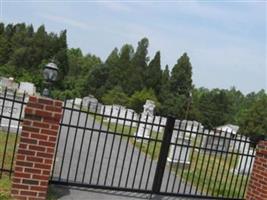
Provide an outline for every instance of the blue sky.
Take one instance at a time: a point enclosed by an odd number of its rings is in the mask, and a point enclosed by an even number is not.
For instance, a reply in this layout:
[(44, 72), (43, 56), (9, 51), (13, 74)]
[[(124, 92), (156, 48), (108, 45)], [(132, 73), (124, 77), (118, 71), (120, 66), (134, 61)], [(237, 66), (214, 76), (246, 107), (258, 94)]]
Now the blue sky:
[(148, 37), (150, 42), (149, 55), (151, 59), (157, 50), (161, 50), (162, 68), (167, 64), (172, 67), (183, 52), (187, 52), (190, 57), (193, 68), (193, 81), (196, 87), (219, 88), (229, 88), (233, 86), (246, 93), (263, 89), (267, 89), (267, 41), (266, 37), (267, 31), (267, 3), (263, 1), (159, 1), (148, 1), (144, 2), (140, 1), (51, 1), (47, 0), (37, 1), (23, 1), (1, 0), (1, 21), (8, 23), (24, 22), (28, 24), (32, 24), (36, 27), (44, 23), (48, 31), (58, 32), (67, 28), (69, 47), (80, 48), (86, 53), (93, 53), (105, 60), (114, 47), (120, 47), (126, 43), (133, 44), (135, 48), (137, 43), (142, 37)]

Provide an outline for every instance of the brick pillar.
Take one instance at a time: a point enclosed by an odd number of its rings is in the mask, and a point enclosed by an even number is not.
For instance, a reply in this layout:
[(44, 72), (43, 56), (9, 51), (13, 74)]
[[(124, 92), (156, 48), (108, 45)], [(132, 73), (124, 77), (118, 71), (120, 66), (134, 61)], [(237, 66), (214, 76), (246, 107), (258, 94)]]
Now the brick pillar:
[(22, 132), (17, 153), (14, 174), (12, 180), (12, 187), (11, 194), (15, 199), (36, 200), (42, 200), (46, 199), (48, 184), (52, 166), (59, 126), (59, 122), (62, 115), (62, 103), (61, 101), (40, 97), (36, 97), (30, 96), (25, 109), (25, 116), (23, 121)]
[(246, 200), (267, 200), (267, 141), (261, 141), (258, 145), (257, 147), (256, 154), (255, 162), (254, 163), (253, 168), (248, 187), (246, 196)]

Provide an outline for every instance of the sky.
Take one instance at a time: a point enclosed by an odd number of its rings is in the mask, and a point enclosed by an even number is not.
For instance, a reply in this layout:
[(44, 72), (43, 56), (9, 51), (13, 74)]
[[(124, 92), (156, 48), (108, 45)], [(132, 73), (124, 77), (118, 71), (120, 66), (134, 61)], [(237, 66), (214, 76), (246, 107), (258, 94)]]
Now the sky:
[(84, 1), (36, 0), (26, 1), (0, 0), (0, 21), (7, 23), (18, 23), (23, 22), (34, 25), (35, 29), (44, 23), (47, 31), (59, 33), (62, 29), (67, 29), (68, 48), (81, 48), (84, 54), (88, 53), (97, 55), (104, 61), (115, 47), (119, 48), (126, 43), (131, 44), (136, 48), (138, 41), (145, 36), (149, 39), (149, 58), (153, 58), (156, 51), (160, 50), (163, 69), (167, 63), (171, 69), (180, 56), (185, 52), (189, 55), (193, 70), (193, 82), (196, 87), (217, 88), (223, 88), (228, 89), (233, 86), (245, 93), (267, 89), (267, 1), (171, 1)]

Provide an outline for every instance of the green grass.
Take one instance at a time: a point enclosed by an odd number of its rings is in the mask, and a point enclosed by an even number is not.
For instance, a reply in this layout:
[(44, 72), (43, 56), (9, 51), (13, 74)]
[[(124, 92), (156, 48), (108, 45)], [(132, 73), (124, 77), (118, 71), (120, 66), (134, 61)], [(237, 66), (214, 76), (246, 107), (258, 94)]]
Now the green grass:
[(12, 199), (10, 195), (11, 183), (11, 181), (9, 177), (5, 175), (3, 175), (0, 179), (0, 200), (10, 200)]
[[(210, 154), (208, 150), (204, 155), (203, 151), (198, 151), (190, 149), (191, 154), (189, 155), (191, 162), (189, 166), (185, 167), (178, 165), (173, 165), (171, 170), (178, 173), (176, 175), (182, 177), (183, 181), (187, 181), (187, 185), (189, 186), (192, 184), (196, 188), (198, 185), (198, 191), (203, 192), (203, 194), (207, 194), (213, 196), (218, 196), (242, 198), (248, 176), (246, 175), (235, 175), (231, 170), (235, 169), (237, 162), (237, 156), (230, 153), (226, 156), (226, 154), (221, 156), (218, 152), (216, 156), (214, 152)], [(158, 159), (159, 154), (161, 145), (161, 142), (156, 142), (152, 141), (144, 143), (138, 142), (132, 137), (129, 141), (143, 152), (149, 155), (153, 159)], [(137, 130), (134, 126), (130, 131), (130, 127), (121, 125), (122, 124), (109, 123), (104, 120), (103, 123), (105, 127), (109, 127), (109, 131), (115, 132), (119, 134), (134, 135)], [(201, 146), (200, 138), (196, 138), (196, 141), (192, 140), (191, 144), (195, 143), (197, 147)], [(96, 121), (100, 123), (103, 118), (99, 116), (96, 116)], [(155, 139), (157, 133), (152, 131), (151, 138)], [(162, 139), (163, 134), (159, 134), (159, 140), (163, 140)], [(240, 189), (241, 191), (239, 195)]]
[[(12, 133), (6, 134), (5, 132), (1, 131), (0, 132), (0, 166), (2, 169), (2, 165), (4, 169), (11, 169), (12, 159), (14, 155), (13, 164), (14, 164), (15, 157), (14, 150), (15, 146), (16, 148), (16, 134)], [(17, 140), (19, 140), (19, 137), (17, 137)], [(5, 153), (5, 157), (4, 159), (4, 155)], [(6, 144), (7, 141), (7, 146)]]
[[(235, 168), (238, 162), (238, 158), (236, 154), (230, 152), (227, 154), (222, 154), (213, 152), (190, 148), (189, 152), (189, 156), (191, 163), (188, 165), (173, 165), (171, 170), (177, 173), (178, 176), (182, 177), (183, 181), (187, 182), (187, 186), (191, 186), (191, 184), (198, 189), (198, 192), (202, 192), (211, 196), (228, 197), (243, 198), (243, 193), (245, 189), (248, 176), (246, 175), (236, 175), (232, 172)], [(201, 139), (197, 137), (191, 141), (191, 145), (195, 145), (197, 147), (201, 146)]]
[[(153, 159), (157, 159), (159, 155), (161, 144), (163, 134), (160, 132), (158, 133), (152, 130), (150, 133), (152, 139), (156, 139), (160, 141), (150, 141), (145, 139), (144, 138), (142, 143), (141, 140), (137, 140), (133, 137), (130, 137), (129, 141), (143, 152), (145, 153)], [(103, 119), (103, 125), (109, 129), (109, 131), (124, 135), (126, 135), (122, 137), (125, 139), (129, 139), (128, 135), (133, 136), (134, 136), (137, 131), (137, 127), (132, 127), (125, 125), (113, 123), (105, 121), (105, 117), (104, 119), (100, 116), (96, 116), (96, 121), (99, 123), (101, 123)]]

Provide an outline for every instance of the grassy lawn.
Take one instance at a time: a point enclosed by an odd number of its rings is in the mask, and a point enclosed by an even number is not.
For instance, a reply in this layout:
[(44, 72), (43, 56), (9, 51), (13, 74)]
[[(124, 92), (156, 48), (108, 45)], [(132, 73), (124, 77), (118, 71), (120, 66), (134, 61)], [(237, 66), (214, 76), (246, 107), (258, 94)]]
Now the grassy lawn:
[[(195, 187), (197, 187), (199, 192), (213, 196), (233, 197), (237, 197), (243, 198), (242, 194), (245, 189), (245, 184), (248, 176), (236, 175), (230, 171), (235, 168), (237, 159), (237, 155), (228, 154), (228, 156), (224, 155), (220, 156), (218, 153), (215, 157), (214, 153), (206, 152), (205, 157), (203, 152), (193, 151), (190, 156), (192, 157), (190, 165), (186, 167), (177, 166), (173, 166), (172, 169), (180, 176), (182, 176), (184, 181), (188, 181), (187, 185), (191, 186), (192, 183)], [(239, 195), (240, 189), (241, 191)]]
[[(161, 132), (158, 133), (152, 130), (150, 133), (152, 139), (160, 140), (158, 141), (151, 141), (144, 139), (143, 138), (143, 142), (136, 140), (134, 137), (130, 137), (129, 141), (143, 152), (145, 153), (153, 159), (157, 159), (159, 155), (161, 144), (163, 133)], [(125, 125), (108, 122), (100, 116), (96, 116), (96, 121), (101, 124), (101, 123), (103, 119), (103, 125), (109, 129), (109, 131), (117, 133), (131, 136), (135, 136), (135, 134), (137, 131), (137, 127), (132, 127)], [(128, 137), (127, 136), (123, 136), (124, 139), (128, 139)]]
[[(13, 158), (13, 162), (14, 164), (15, 156), (14, 158), (12, 157), (16, 155), (14, 153), (14, 149), (16, 146), (16, 139), (19, 140), (19, 137), (16, 137), (16, 134), (12, 133), (10, 133), (8, 134), (2, 131), (0, 131), (0, 168), (9, 169), (11, 168), (12, 160)], [(7, 141), (7, 146), (6, 144)]]
[[(248, 176), (246, 175), (235, 175), (232, 171), (237, 164), (237, 156), (231, 153), (227, 154), (211, 153), (208, 151), (204, 154), (203, 150), (197, 151), (197, 149), (190, 149), (189, 154), (191, 162), (189, 166), (185, 167), (178, 165), (173, 165), (171, 170), (177, 174), (178, 176), (182, 177), (184, 182), (189, 186), (193, 185), (199, 192), (213, 196), (218, 196), (242, 198), (245, 190), (246, 183)], [(159, 155), (161, 144), (161, 142), (156, 142), (152, 141), (148, 142), (136, 142), (134, 138), (130, 138), (130, 142), (138, 148), (143, 152), (149, 155), (153, 159), (157, 159)], [(109, 131), (115, 132), (119, 134), (132, 135), (132, 136), (136, 133), (137, 129), (136, 127), (122, 126), (124, 125), (114, 123), (110, 123), (102, 119), (102, 116), (96, 116), (96, 120), (99, 124), (103, 120), (103, 124), (105, 127), (109, 127)], [(196, 147), (200, 147), (200, 138), (196, 138), (196, 141), (191, 141), (191, 146), (195, 142)], [(157, 133), (152, 131), (151, 134), (151, 138), (156, 139)], [(158, 140), (162, 140), (163, 133), (159, 133), (158, 136)]]

